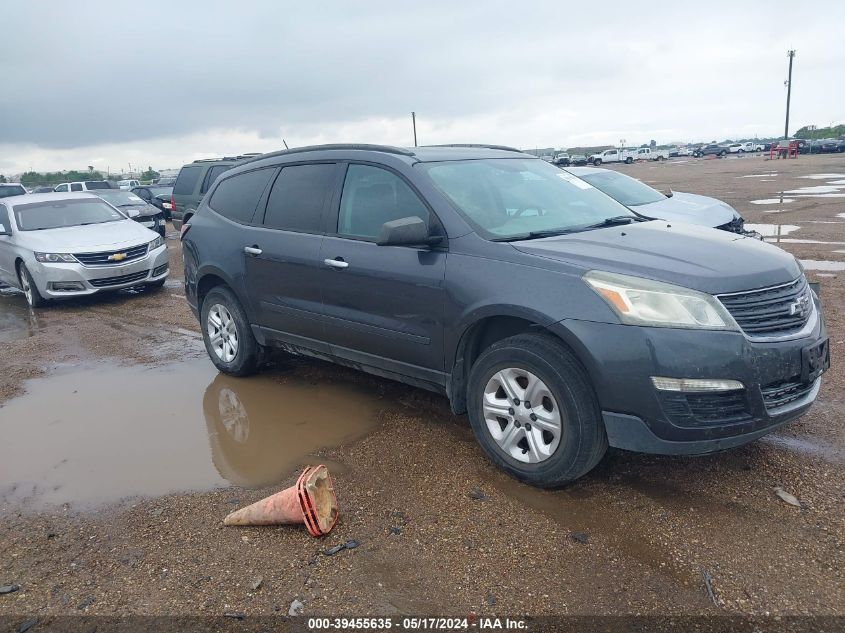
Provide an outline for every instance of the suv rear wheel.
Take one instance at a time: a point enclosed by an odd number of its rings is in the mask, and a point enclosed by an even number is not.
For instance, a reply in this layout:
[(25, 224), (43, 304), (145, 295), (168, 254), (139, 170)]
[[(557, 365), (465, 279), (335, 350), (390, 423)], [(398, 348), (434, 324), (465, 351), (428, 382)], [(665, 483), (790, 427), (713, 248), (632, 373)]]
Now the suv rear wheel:
[(540, 487), (557, 487), (579, 478), (591, 470), (600, 461), (607, 449), (607, 440), (599, 406), (585, 371), (569, 350), (552, 337), (534, 334), (521, 334), (500, 341), (483, 352), (472, 366), (468, 384), (468, 413), (475, 436), (491, 460), (498, 466), (519, 480)]
[(207, 294), (202, 303), (201, 318), (205, 347), (213, 363), (221, 372), (236, 376), (247, 376), (257, 372), (262, 358), (262, 349), (254, 337), (246, 315), (240, 303), (232, 291), (225, 287), (217, 286)]

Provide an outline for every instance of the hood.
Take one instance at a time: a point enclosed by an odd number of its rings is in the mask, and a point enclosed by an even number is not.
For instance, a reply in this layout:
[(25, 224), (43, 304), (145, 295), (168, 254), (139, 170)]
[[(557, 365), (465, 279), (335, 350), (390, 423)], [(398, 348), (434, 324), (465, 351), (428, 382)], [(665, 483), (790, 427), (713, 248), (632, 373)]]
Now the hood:
[(681, 222), (711, 227), (716, 227), (730, 222), (739, 215), (732, 207), (717, 199), (690, 193), (674, 192), (672, 197), (652, 203), (630, 207), (636, 212), (646, 216), (670, 221)]
[(24, 248), (40, 252), (72, 253), (79, 252), (93, 252), (99, 250), (116, 250), (130, 247), (154, 240), (159, 237), (158, 233), (144, 227), (132, 219), (105, 223), (34, 231), (23, 231), (15, 234)]
[(153, 205), (145, 203), (132, 206), (122, 206), (117, 208), (132, 219), (138, 220), (159, 214), (161, 211)]
[(649, 221), (626, 226), (611, 227), (567, 235), (512, 243), (515, 248), (525, 253), (566, 263), (586, 270), (598, 270), (638, 276), (674, 284), (713, 294), (742, 291), (790, 282), (802, 274), (796, 259), (790, 254), (771, 244), (725, 231), (681, 223), (673, 224), (662, 221)]

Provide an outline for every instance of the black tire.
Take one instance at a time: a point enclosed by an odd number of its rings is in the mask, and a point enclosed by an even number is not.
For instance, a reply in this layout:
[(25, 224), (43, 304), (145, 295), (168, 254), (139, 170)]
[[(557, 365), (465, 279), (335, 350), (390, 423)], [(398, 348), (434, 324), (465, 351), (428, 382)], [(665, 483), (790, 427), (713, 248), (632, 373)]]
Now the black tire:
[[(25, 296), (30, 307), (35, 308), (43, 307), (47, 304), (47, 300), (41, 296), (39, 291), (34, 281), (25, 264), (21, 261), (18, 271), (18, 275), (22, 290), (24, 290)], [(29, 289), (27, 292), (27, 285)]]
[[(219, 371), (229, 375), (238, 376), (248, 376), (256, 373), (260, 367), (263, 357), (263, 350), (256, 340), (251, 329), (248, 319), (238, 299), (230, 289), (224, 286), (217, 286), (206, 295), (203, 301), (201, 311), (201, 325), (205, 347), (210, 358)], [(213, 346), (210, 339), (208, 323), (208, 314), (215, 305), (222, 305), (228, 312), (234, 325), (238, 343), (237, 349), (232, 359), (228, 361), (218, 355)]]
[(593, 164), (594, 166), (598, 166), (602, 164), (602, 159), (598, 158), (597, 158), (593, 160)]
[(628, 157), (625, 159), (625, 163), (627, 164), (631, 164), (633, 163), (633, 159), (632, 157)]
[[(471, 367), (467, 390), (467, 398), (469, 419), (477, 440), (493, 463), (516, 479), (537, 487), (555, 488), (576, 480), (594, 468), (605, 454), (608, 443), (599, 405), (586, 372), (575, 356), (558, 340), (550, 336), (534, 334), (520, 334), (497, 342), (482, 353)], [(545, 383), (557, 402), (562, 414), (562, 431), (558, 446), (548, 458), (536, 463), (526, 463), (515, 459), (498, 445), (491, 435), (483, 415), (482, 402), (486, 385), (493, 375), (505, 368), (523, 369), (534, 374)]]
[(661, 155), (660, 154), (657, 158), (658, 162), (665, 160), (663, 159), (665, 158)]

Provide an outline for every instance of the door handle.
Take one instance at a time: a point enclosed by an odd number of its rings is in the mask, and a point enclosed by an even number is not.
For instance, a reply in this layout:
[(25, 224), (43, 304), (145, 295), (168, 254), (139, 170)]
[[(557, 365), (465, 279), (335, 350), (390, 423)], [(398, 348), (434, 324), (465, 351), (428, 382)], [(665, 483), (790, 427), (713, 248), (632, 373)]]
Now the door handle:
[(324, 259), (324, 263), (329, 266), (336, 269), (346, 269), (349, 265), (348, 263), (339, 258), (337, 259)]
[(248, 246), (243, 249), (245, 253), (249, 255), (256, 256), (261, 255), (263, 251), (256, 246)]

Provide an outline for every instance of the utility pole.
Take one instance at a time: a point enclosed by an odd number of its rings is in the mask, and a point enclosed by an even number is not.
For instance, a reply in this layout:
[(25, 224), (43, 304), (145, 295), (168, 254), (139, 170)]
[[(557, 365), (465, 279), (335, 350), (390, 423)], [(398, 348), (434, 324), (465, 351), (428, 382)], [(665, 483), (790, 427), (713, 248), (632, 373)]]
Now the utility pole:
[(792, 81), (792, 75), (793, 59), (795, 55), (795, 50), (789, 50), (788, 53), (789, 62), (788, 79), (786, 83), (787, 87), (787, 93), (786, 112), (784, 136), (784, 140), (789, 139), (789, 117), (791, 93)]
[(417, 147), (417, 136), (416, 129), (415, 112), (411, 112), (412, 120), (413, 131), (414, 141), (414, 146)]

